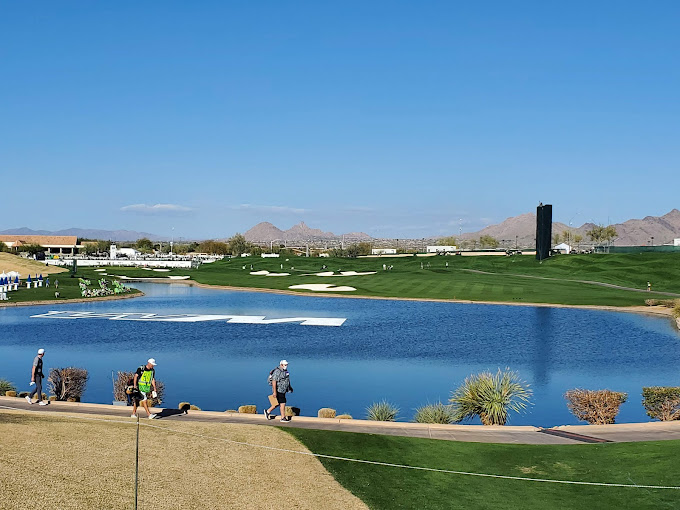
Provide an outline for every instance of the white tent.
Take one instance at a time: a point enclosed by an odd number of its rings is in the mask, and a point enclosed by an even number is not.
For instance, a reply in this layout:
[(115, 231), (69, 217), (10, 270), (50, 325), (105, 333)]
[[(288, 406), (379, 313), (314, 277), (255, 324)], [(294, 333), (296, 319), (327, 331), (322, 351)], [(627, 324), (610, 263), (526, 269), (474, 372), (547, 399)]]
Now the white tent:
[(561, 243), (561, 244), (555, 246), (554, 249), (559, 251), (565, 254), (569, 254), (572, 250), (573, 248), (569, 245), (565, 243)]

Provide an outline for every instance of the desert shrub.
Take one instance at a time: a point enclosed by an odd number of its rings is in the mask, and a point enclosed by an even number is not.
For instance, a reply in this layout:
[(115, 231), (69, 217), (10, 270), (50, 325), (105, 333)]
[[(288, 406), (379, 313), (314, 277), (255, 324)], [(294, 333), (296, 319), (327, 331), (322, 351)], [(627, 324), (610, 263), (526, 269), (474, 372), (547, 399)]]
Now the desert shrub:
[(671, 313), (673, 318), (677, 319), (680, 318), (680, 302), (673, 307), (673, 308)]
[(0, 395), (6, 394), (6, 392), (11, 391), (16, 391), (16, 387), (9, 381), (4, 379), (0, 379)]
[(417, 423), (448, 424), (455, 422), (455, 413), (451, 405), (446, 405), (440, 402), (434, 404), (430, 404), (417, 408), (413, 421)]
[(643, 399), (642, 403), (649, 417), (663, 421), (680, 420), (680, 387), (657, 387), (643, 387), (642, 392)]
[(17, 396), (17, 392), (13, 390), (8, 390), (10, 391), (6, 391), (5, 394), (8, 397), (15, 397)]
[(56, 401), (57, 397), (54, 395), (50, 395), (49, 397), (49, 401)]
[(182, 411), (186, 411), (185, 412), (191, 409), (191, 404), (188, 402), (180, 402), (178, 405), (178, 410)]
[(353, 419), (351, 415), (349, 414), (341, 414), (336, 416), (337, 419)]
[(458, 422), (478, 416), (483, 425), (506, 425), (510, 411), (523, 412), (529, 404), (532, 393), (528, 384), (520, 380), (517, 373), (506, 368), (503, 372), (499, 369), (495, 374), (488, 372), (484, 372), (467, 377), (462, 385), (452, 392), (450, 401), (454, 414), (453, 421)]
[(287, 406), (286, 409), (286, 416), (289, 417), (296, 416), (300, 416), (300, 408), (293, 406)]
[(80, 397), (69, 397), (65, 400), (68, 402), (80, 402)]
[(238, 410), (230, 409), (229, 409), (224, 412), (231, 413), (238, 413)]
[(243, 405), (238, 407), (238, 413), (243, 414), (257, 414), (257, 409), (255, 405)]
[(201, 411), (201, 408), (197, 406), (192, 404), (191, 406), (190, 404), (190, 410), (199, 411)]
[[(125, 390), (128, 385), (134, 378), (135, 372), (122, 371), (118, 371), (114, 383), (114, 401), (127, 401), (127, 396)], [(157, 398), (152, 398), (150, 393), (148, 398), (149, 406), (154, 407), (160, 405), (163, 400), (164, 394), (164, 383), (156, 378)]]
[(656, 306), (660, 304), (658, 299), (645, 299), (645, 304), (648, 306)]
[(322, 408), (318, 410), (317, 417), (320, 418), (335, 418), (336, 414), (336, 410), (335, 409), (327, 408)]
[(627, 400), (627, 393), (617, 392), (609, 390), (595, 390), (573, 389), (565, 393), (568, 408), (579, 420), (586, 421), (591, 424), (611, 424), (615, 423), (615, 418), (619, 411), (620, 406)]
[(56, 396), (58, 401), (67, 401), (71, 398), (76, 398), (80, 399), (85, 389), (88, 377), (88, 373), (86, 369), (71, 367), (65, 368), (52, 368), (49, 373), (48, 380), (50, 391)]
[(29, 392), (23, 391), (25, 392), (21, 392), (17, 395), (21, 398), (24, 398), (29, 395)]
[(390, 403), (385, 400), (371, 404), (366, 410), (367, 412), (367, 419), (374, 421), (395, 421), (399, 411), (399, 408)]

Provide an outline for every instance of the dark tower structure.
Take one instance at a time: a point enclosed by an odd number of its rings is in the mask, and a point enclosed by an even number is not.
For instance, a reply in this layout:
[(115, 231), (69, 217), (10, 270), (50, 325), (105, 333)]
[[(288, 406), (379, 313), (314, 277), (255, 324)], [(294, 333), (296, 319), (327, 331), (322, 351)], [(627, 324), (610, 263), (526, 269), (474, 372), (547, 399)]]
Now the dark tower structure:
[(540, 202), (537, 211), (536, 238), (536, 259), (540, 261), (549, 257), (550, 255), (552, 232), (552, 205), (544, 205)]

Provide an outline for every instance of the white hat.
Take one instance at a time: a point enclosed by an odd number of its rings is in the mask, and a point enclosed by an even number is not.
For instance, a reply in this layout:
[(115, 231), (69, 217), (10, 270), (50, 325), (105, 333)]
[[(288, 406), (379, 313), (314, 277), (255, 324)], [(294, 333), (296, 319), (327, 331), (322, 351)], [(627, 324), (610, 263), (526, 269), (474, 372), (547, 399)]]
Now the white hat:
[(41, 349), (38, 349), (37, 353), (38, 355), (43, 354), (44, 354), (45, 350), (43, 348), (39, 348)]
[(148, 359), (147, 363), (156, 366), (157, 364), (154, 358), (149, 358), (151, 359)]
[(280, 361), (280, 365), (288, 365), (288, 364), (287, 360), (284, 359)]

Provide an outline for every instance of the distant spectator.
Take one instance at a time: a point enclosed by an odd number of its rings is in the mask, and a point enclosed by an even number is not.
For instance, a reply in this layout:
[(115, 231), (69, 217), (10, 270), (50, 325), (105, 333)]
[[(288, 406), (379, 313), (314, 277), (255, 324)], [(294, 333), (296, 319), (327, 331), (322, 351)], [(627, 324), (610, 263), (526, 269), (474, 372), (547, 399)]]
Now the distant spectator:
[(279, 366), (271, 373), (272, 387), (272, 397), (275, 398), (277, 403), (272, 402), (272, 405), (264, 411), (265, 416), (269, 419), (271, 418), (270, 414), (276, 407), (278, 402), (281, 414), (280, 422), (286, 422), (290, 421), (290, 417), (286, 417), (286, 392), (293, 392), (293, 388), (290, 384), (290, 376), (287, 369), (288, 363), (285, 359), (280, 361)]
[(50, 284), (49, 276), (48, 278), (47, 276), (45, 280), (46, 288), (49, 288)]
[(649, 280), (647, 283), (647, 291), (650, 292), (651, 290), (651, 283)]

